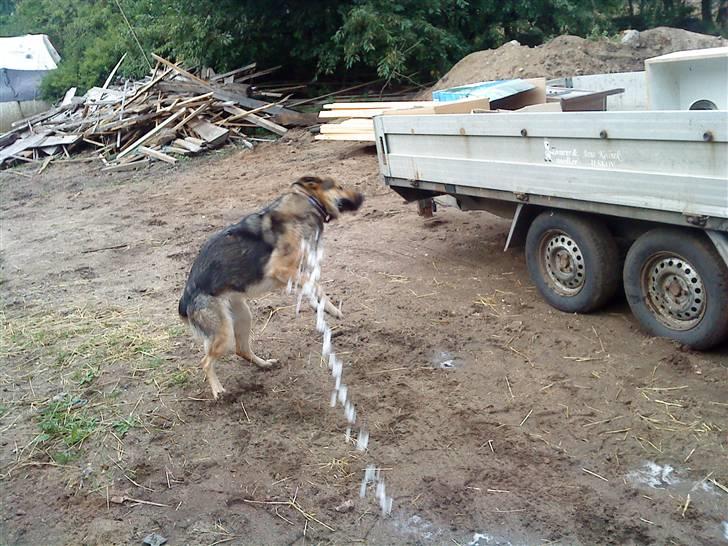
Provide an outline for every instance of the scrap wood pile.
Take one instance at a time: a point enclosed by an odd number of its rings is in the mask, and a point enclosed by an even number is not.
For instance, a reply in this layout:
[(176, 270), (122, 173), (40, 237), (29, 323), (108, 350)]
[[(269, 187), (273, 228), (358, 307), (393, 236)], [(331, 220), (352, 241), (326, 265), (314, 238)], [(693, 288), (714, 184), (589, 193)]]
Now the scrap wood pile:
[(123, 58), (108, 77), (103, 87), (92, 88), (82, 97), (74, 97), (75, 89), (70, 90), (60, 105), (48, 111), (13, 124), (13, 129), (0, 136), (0, 168), (21, 162), (39, 163), (41, 172), (53, 158), (70, 159), (70, 154), (91, 149), (94, 155), (83, 160), (98, 160), (103, 162), (103, 170), (126, 170), (145, 165), (154, 160), (175, 163), (179, 157), (197, 153), (220, 146), (231, 138), (250, 148), (261, 130), (278, 135), (285, 135), (288, 126), (307, 125), (306, 116), (283, 106), (287, 97), (273, 103), (250, 97), (253, 90), (259, 96), (280, 98), (286, 89), (262, 91), (256, 90), (248, 82), (275, 69), (269, 69), (256, 72), (254, 63), (233, 71), (204, 79), (161, 57), (153, 55), (157, 65), (151, 76), (142, 81), (132, 82), (113, 88), (109, 85)]

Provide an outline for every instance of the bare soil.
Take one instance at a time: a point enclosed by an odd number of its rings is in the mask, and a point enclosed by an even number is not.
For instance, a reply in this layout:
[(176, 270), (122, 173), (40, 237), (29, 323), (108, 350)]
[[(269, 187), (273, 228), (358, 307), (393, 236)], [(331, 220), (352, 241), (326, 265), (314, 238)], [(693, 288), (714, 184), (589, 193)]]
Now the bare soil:
[(728, 41), (720, 37), (705, 35), (667, 27), (660, 27), (641, 32), (635, 44), (622, 44), (619, 39), (587, 39), (568, 35), (560, 36), (540, 46), (530, 47), (509, 42), (496, 49), (475, 52), (463, 58), (428, 91), (434, 91), (476, 82), (512, 78), (533, 78), (538, 77), (557, 78), (591, 74), (644, 71), (644, 61), (649, 58), (677, 51), (721, 47), (727, 45)]
[[(542, 301), (528, 279), (521, 249), (501, 252), (509, 223), (484, 213), (443, 209), (427, 222), (380, 182), (372, 148), (343, 143), (316, 143), (304, 132), (249, 152), (230, 148), (177, 166), (157, 166), (145, 172), (104, 175), (88, 164), (53, 164), (40, 176), (1, 175), (3, 332), (0, 377), (0, 545), (137, 544), (154, 531), (176, 544), (610, 544), (722, 544), (728, 522), (728, 384), (728, 349), (700, 354), (642, 333), (623, 300), (589, 316), (562, 314)], [(275, 293), (254, 302), (257, 353), (282, 363), (268, 372), (233, 357), (221, 363), (217, 372), (228, 393), (215, 403), (198, 364), (202, 351), (180, 327), (175, 309), (190, 263), (206, 236), (277, 197), (298, 176), (310, 173), (334, 176), (361, 189), (368, 198), (360, 213), (327, 226), (324, 277), (329, 295), (343, 302), (344, 319), (335, 323), (334, 347), (346, 362), (344, 376), (360, 417), (372, 431), (368, 452), (362, 454), (345, 442), (342, 412), (329, 409), (330, 375), (319, 359), (321, 344), (310, 310), (296, 317), (290, 296)], [(363, 468), (371, 462), (381, 468), (395, 504), (391, 516), (382, 516), (372, 497), (358, 497)]]

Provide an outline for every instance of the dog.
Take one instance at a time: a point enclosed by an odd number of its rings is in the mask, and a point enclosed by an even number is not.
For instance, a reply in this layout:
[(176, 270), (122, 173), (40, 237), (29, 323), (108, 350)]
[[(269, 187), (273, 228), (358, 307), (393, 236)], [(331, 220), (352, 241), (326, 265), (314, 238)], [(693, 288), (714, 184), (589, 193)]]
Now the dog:
[[(303, 176), (291, 185), (291, 190), (257, 212), (245, 216), (238, 222), (211, 236), (203, 245), (191, 268), (178, 308), (179, 315), (190, 327), (194, 336), (203, 342), (205, 354), (201, 364), (215, 399), (225, 392), (214, 370), (216, 360), (234, 351), (237, 355), (261, 368), (269, 368), (278, 361), (262, 359), (253, 352), (250, 343), (252, 316), (246, 300), (287, 286), (297, 274), (303, 251), (303, 242), (312, 240), (322, 233), (324, 225), (344, 212), (354, 211), (360, 208), (364, 199), (361, 193), (353, 189), (344, 187), (330, 178)], [(325, 311), (341, 319), (341, 312), (325, 298)]]

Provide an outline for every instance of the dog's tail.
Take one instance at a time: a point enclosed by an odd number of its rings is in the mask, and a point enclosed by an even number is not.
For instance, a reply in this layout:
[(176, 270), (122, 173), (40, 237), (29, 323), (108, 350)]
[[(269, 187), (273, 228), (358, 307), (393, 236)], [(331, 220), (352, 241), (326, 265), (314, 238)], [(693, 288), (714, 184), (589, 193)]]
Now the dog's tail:
[(178, 311), (181, 318), (189, 327), (194, 337), (201, 341), (209, 340), (214, 336), (216, 329), (216, 321), (211, 317), (216, 317), (216, 312), (215, 299), (208, 295), (199, 293), (195, 294), (189, 294), (186, 290), (179, 302)]
[(186, 289), (183, 295), (180, 299), (178, 306), (178, 312), (180, 316), (183, 320), (187, 321), (189, 314), (188, 310), (189, 304), (189, 298)]

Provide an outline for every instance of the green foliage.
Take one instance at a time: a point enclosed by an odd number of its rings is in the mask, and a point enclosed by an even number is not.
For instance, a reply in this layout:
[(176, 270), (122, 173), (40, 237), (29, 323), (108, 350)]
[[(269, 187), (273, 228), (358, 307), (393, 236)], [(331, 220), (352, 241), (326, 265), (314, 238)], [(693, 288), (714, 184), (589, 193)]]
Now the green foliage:
[(465, 54), (516, 39), (525, 44), (536, 45), (556, 35), (567, 33), (591, 37), (612, 35), (624, 28), (642, 28), (659, 25), (688, 26), (693, 30), (711, 30), (725, 23), (725, 1), (702, 0), (700, 7), (687, 0), (401, 0), (397, 3), (384, 0), (219, 0), (212, 2), (189, 0), (0, 0), (0, 35), (47, 33), (63, 58), (59, 68), (46, 78), (42, 88), (48, 97), (58, 97), (70, 87), (86, 88), (101, 84), (122, 53), (128, 53), (119, 75), (137, 77), (149, 72), (148, 54), (152, 52), (197, 66), (211, 66), (219, 71), (230, 70), (255, 59), (261, 66), (284, 65), (285, 78), (309, 78), (324, 74), (352, 78), (370, 78), (375, 75), (388, 80), (431, 80), (439, 76)]
[(63, 441), (67, 447), (74, 447), (82, 442), (97, 429), (98, 424), (97, 419), (88, 415), (83, 408), (84, 402), (80, 400), (66, 396), (50, 402), (41, 410), (39, 426), (42, 433), (36, 440), (41, 443), (59, 439)]

